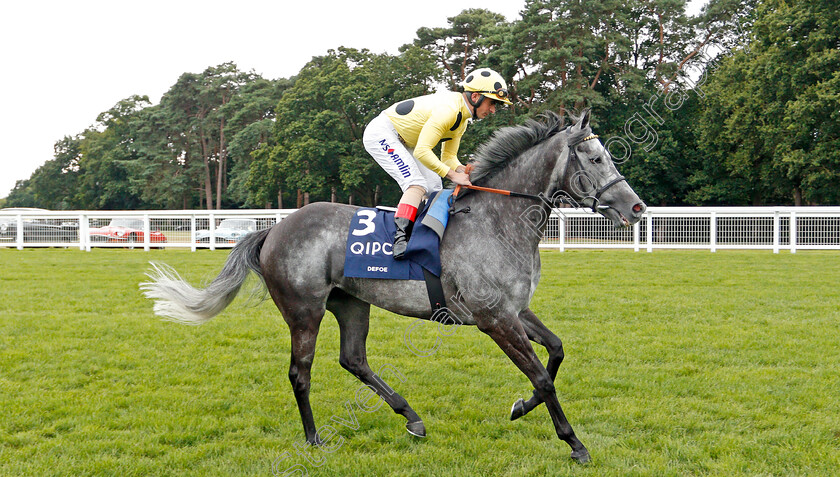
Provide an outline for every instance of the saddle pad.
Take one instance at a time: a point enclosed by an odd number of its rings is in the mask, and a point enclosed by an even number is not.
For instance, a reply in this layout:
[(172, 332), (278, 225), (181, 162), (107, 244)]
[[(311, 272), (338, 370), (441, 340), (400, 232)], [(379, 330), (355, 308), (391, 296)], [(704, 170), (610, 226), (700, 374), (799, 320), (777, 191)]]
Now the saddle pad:
[(358, 210), (351, 220), (345, 255), (344, 277), (374, 278), (406, 280), (423, 280), (422, 267), (408, 260), (394, 260), (392, 250), (394, 235), (396, 230), (393, 212), (380, 210), (372, 208), (363, 208)]
[(441, 270), (439, 251), (439, 243), (448, 218), (448, 210), (438, 206), (436, 211), (432, 213), (437, 203), (446, 205), (446, 198), (452, 190), (445, 190), (446, 194), (433, 195), (417, 218), (409, 242), (404, 260), (394, 260), (392, 248), (396, 228), (394, 222), (394, 212), (371, 208), (363, 208), (358, 210), (351, 220), (345, 255), (344, 277), (348, 277), (411, 280), (424, 280), (423, 267), (436, 276), (440, 276)]

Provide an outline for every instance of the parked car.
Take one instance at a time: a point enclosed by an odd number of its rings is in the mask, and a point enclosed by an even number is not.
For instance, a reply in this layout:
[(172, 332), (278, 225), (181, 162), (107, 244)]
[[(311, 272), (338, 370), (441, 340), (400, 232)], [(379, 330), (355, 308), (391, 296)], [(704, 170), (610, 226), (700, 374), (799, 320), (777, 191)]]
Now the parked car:
[[(144, 242), (143, 220), (134, 218), (113, 218), (107, 226), (89, 229), (89, 237), (92, 242), (108, 242), (112, 243), (116, 242), (139, 243)], [(149, 238), (149, 243), (164, 243), (167, 241), (165, 235), (158, 230), (151, 230)]]
[[(65, 242), (78, 242), (78, 225), (71, 223), (63, 224), (51, 223), (60, 221), (56, 219), (25, 218), (22, 220), (23, 238), (24, 243)], [(0, 217), (0, 242), (15, 242), (17, 238), (18, 225), (15, 217)], [(1, 211), (25, 214), (32, 211), (44, 211), (44, 209), (18, 208), (8, 208)]]
[(195, 241), (198, 243), (209, 243), (212, 235), (214, 235), (216, 243), (237, 243), (246, 235), (257, 230), (257, 221), (253, 219), (226, 219), (221, 221), (212, 234), (209, 230), (200, 230), (196, 231)]

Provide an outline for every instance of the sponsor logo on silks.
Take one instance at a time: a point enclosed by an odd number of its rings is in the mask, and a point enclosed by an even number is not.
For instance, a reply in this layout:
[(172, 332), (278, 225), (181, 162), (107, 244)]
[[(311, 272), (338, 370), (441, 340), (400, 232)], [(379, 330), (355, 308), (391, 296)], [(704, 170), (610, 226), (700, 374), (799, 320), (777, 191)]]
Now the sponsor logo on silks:
[(382, 146), (382, 150), (388, 154), (394, 162), (400, 172), (404, 178), (408, 178), (410, 175), (410, 171), (409, 167), (398, 154), (395, 154), (395, 150), (388, 145), (385, 138), (378, 143)]
[(371, 242), (356, 242), (351, 244), (350, 245), (350, 252), (356, 255), (376, 255), (380, 253), (387, 255), (393, 255), (393, 243)]

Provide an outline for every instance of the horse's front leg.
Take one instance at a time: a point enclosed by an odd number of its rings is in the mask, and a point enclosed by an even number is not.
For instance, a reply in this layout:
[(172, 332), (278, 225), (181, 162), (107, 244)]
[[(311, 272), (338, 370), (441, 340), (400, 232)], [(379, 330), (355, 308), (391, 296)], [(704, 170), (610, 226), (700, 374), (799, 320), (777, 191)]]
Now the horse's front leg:
[(557, 398), (553, 381), (549, 373), (539, 360), (530, 344), (528, 337), (521, 323), (514, 314), (506, 317), (499, 317), (483, 319), (477, 319), (477, 324), (480, 330), (489, 335), (514, 363), (530, 380), (539, 399), (546, 404), (553, 422), (558, 437), (566, 442), (572, 449), (571, 458), (581, 463), (587, 463), (590, 459), (589, 452), (576, 436), (563, 411)]
[[(550, 330), (541, 322), (531, 309), (526, 309), (519, 314), (520, 321), (527, 335), (530, 340), (545, 347), (549, 354), (548, 360), (546, 368), (553, 383), (555, 379), (560, 365), (564, 358), (564, 354), (562, 341)], [(535, 390), (532, 397), (526, 401), (519, 399), (515, 402), (511, 409), (510, 419), (514, 420), (525, 415), (537, 407), (542, 401)]]

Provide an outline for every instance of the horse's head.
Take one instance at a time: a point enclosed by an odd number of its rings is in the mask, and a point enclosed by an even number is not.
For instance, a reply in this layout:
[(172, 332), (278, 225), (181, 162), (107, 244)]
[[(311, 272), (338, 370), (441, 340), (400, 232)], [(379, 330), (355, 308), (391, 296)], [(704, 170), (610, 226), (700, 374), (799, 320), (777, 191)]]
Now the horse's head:
[(570, 195), (574, 200), (611, 220), (616, 227), (628, 226), (639, 221), (646, 209), (645, 205), (617, 170), (609, 153), (589, 126), (590, 112), (588, 108), (576, 123), (567, 129), (567, 139), (568, 153), (561, 181), (560, 188)]

